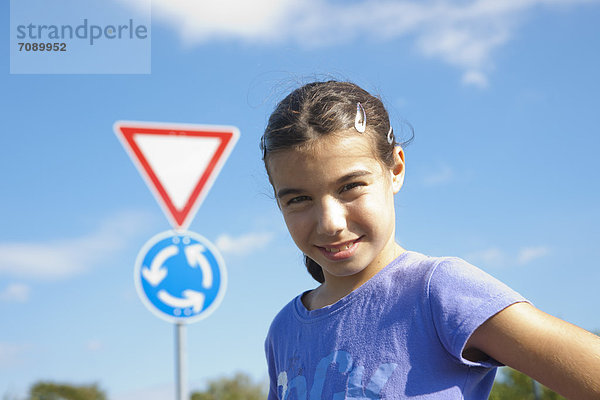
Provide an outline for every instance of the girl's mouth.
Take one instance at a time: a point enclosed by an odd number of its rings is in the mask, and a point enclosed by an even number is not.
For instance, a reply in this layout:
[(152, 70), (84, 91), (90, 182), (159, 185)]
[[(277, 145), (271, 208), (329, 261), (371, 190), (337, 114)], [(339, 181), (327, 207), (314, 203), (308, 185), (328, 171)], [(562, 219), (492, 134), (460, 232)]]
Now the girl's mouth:
[(344, 250), (348, 250), (354, 243), (355, 242), (352, 242), (340, 247), (325, 247), (324, 250), (330, 253), (337, 253)]
[(333, 261), (346, 259), (351, 257), (355, 252), (362, 237), (350, 242), (347, 242), (337, 246), (317, 246), (321, 251), (324, 256), (328, 259)]

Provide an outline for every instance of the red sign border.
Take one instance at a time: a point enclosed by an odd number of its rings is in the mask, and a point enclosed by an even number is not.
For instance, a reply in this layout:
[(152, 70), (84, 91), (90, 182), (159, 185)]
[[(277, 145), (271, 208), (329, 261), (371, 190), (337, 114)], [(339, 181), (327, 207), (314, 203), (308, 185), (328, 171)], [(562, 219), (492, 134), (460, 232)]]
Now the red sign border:
[[(166, 215), (173, 228), (177, 230), (184, 230), (188, 227), (219, 173), (239, 137), (239, 129), (233, 126), (186, 124), (130, 121), (116, 121), (113, 127), (114, 131)], [(221, 141), (218, 147), (194, 188), (183, 209), (179, 210), (175, 207), (169, 195), (141, 151), (134, 138), (135, 134), (152, 135), (176, 135), (217, 138)]]

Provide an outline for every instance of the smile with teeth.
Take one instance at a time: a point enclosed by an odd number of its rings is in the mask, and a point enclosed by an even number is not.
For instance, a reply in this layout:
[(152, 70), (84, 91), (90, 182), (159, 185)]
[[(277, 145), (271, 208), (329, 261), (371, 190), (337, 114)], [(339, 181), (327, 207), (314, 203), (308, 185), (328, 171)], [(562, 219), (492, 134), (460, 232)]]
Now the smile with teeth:
[(348, 250), (354, 243), (354, 241), (340, 247), (324, 247), (325, 251), (329, 253), (337, 253), (341, 251)]

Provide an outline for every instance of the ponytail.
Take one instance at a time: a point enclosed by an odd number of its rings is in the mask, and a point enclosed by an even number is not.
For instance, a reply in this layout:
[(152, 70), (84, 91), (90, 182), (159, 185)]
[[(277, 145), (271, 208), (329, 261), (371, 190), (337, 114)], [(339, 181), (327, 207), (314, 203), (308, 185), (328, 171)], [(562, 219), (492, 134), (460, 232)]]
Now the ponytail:
[(325, 280), (324, 277), (323, 271), (321, 266), (313, 260), (305, 255), (304, 258), (305, 265), (308, 271), (313, 278), (320, 283), (324, 283)]

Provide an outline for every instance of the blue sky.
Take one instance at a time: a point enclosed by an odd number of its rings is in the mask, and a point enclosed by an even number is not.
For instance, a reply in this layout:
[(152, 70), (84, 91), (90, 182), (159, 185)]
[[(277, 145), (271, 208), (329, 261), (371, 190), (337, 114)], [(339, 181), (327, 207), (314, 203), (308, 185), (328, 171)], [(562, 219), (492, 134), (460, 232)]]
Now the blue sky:
[[(559, 0), (495, 1), (289, 1), (221, 2), (156, 0), (152, 3), (151, 74), (9, 74), (9, 57), (3, 57), (4, 73), (0, 75), (3, 132), (0, 153), (0, 394), (23, 395), (32, 382), (43, 379), (75, 383), (99, 382), (113, 400), (173, 399), (173, 326), (149, 312), (137, 296), (132, 277), (136, 254), (147, 240), (171, 226), (111, 129), (116, 120), (234, 125), (240, 129), (241, 137), (189, 228), (208, 238), (220, 248), (228, 268), (229, 287), (221, 305), (210, 317), (187, 327), (189, 389), (201, 388), (206, 380), (242, 370), (258, 380), (267, 378), (262, 346), (271, 319), (294, 295), (314, 286), (275, 206), (261, 162), (257, 143), (275, 102), (299, 83), (328, 76), (352, 80), (383, 97), (397, 133), (406, 121), (414, 127), (415, 139), (406, 149), (407, 171), (405, 185), (397, 197), (397, 239), (405, 248), (432, 255), (461, 256), (515, 288), (543, 310), (589, 330), (600, 330), (599, 297), (600, 190), (596, 162), (600, 139), (598, 124), (600, 1)], [(120, 16), (143, 14), (148, 0), (111, 0), (102, 6)], [(11, 30), (2, 30), (1, 50), (8, 56)], [(4, 2), (0, 12), (8, 27), (9, 2)]]

